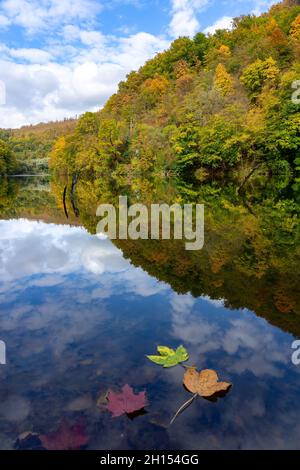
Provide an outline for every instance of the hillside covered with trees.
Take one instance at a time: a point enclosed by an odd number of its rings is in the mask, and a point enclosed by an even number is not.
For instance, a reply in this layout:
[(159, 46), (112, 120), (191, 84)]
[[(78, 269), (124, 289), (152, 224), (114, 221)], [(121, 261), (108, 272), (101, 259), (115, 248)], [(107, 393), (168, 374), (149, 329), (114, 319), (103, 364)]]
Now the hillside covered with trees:
[(18, 130), (0, 130), (0, 174), (23, 173), (42, 173), (48, 170), (49, 159), (51, 169), (58, 174), (80, 174), (87, 178), (106, 173), (118, 179), (133, 173), (175, 174), (185, 181), (205, 180), (209, 175), (221, 175), (231, 170), (242, 178), (259, 168), (268, 173), (286, 173), (294, 182), (294, 190), (299, 191), (300, 185), (300, 15), (300, 0), (284, 0), (260, 16), (248, 15), (234, 19), (232, 30), (219, 30), (213, 35), (196, 34), (195, 38), (181, 37), (174, 41), (168, 50), (157, 55), (137, 71), (133, 71), (119, 85), (119, 89), (98, 113), (87, 112), (80, 119), (25, 127)]
[(63, 121), (51, 122), (47, 123), (43, 123), (33, 126), (25, 126), (19, 129), (0, 129), (0, 175), (8, 175), (17, 173), (22, 174), (26, 174), (31, 173), (36, 174), (48, 172), (48, 167), (49, 155), (56, 140), (61, 136), (73, 132), (77, 121), (76, 119), (66, 119)]
[(58, 138), (51, 155), (51, 168), (60, 173), (79, 173), (90, 176), (96, 176), (106, 171), (117, 177), (134, 171), (143, 172), (174, 173), (187, 180), (197, 179), (201, 180), (210, 174), (217, 174), (232, 169), (244, 175), (256, 167), (261, 167), (271, 173), (288, 172), (299, 184), (300, 106), (297, 99), (292, 100), (292, 94), (299, 98), (296, 81), (300, 79), (300, 0), (285, 0), (258, 17), (251, 14), (234, 19), (232, 30), (219, 30), (213, 35), (197, 34), (193, 39), (181, 37), (174, 41), (169, 49), (150, 60), (138, 71), (130, 73), (125, 81), (120, 83), (118, 92), (110, 98), (100, 113), (87, 113), (80, 118), (74, 133)]

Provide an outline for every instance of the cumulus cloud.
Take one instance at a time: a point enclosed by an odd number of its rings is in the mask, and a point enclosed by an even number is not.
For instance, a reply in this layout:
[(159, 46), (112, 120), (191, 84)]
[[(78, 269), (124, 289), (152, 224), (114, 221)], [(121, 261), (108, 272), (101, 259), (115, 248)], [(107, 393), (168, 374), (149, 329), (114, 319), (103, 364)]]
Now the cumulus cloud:
[(228, 16), (223, 16), (223, 17), (219, 19), (212, 25), (206, 28), (205, 27), (204, 33), (210, 34), (214, 34), (217, 30), (224, 29), (230, 29), (232, 28), (232, 24), (233, 18)]
[[(118, 83), (132, 70), (138, 68), (156, 53), (168, 47), (169, 39), (142, 32), (125, 36), (115, 36), (102, 33), (99, 26), (99, 13), (106, 7), (112, 7), (107, 0), (101, 2), (94, 0), (5, 0), (0, 5), (0, 28), (10, 27), (12, 33), (18, 32), (22, 39), (22, 47), (10, 46), (8, 42), (0, 44), (0, 58), (1, 82), (6, 87), (6, 104), (0, 108), (0, 127), (18, 127), (22, 125), (72, 117), (87, 111), (95, 111), (101, 108), (109, 97), (116, 91)], [(27, 42), (31, 45), (34, 40), (35, 47), (23, 47)]]
[(58, 24), (69, 22), (73, 19), (90, 20), (101, 10), (101, 3), (91, 0), (4, 0), (1, 5), (0, 12), (1, 16), (5, 18), (10, 23), (21, 27), (31, 34), (44, 30)]
[(199, 22), (197, 18), (197, 14), (209, 3), (209, 0), (172, 0), (172, 9), (171, 13), (172, 17), (169, 27), (169, 32), (171, 36), (175, 38), (179, 36), (192, 36), (196, 34), (199, 30), (200, 26)]
[(9, 19), (10, 18), (8, 18), (4, 15), (0, 14), (0, 29), (1, 27), (5, 27), (7, 26), (11, 23)]
[[(17, 127), (24, 124), (50, 120), (60, 119), (82, 113), (88, 110), (95, 111), (102, 107), (109, 96), (115, 92), (118, 84), (132, 69), (137, 68), (158, 51), (165, 49), (170, 44), (167, 40), (145, 33), (138, 33), (125, 38), (120, 38), (108, 45), (101, 35), (96, 32), (88, 31), (73, 31), (87, 47), (77, 50), (76, 58), (71, 58), (62, 63), (52, 60), (53, 55), (60, 53), (53, 44), (48, 51), (32, 49), (16, 49), (0, 48), (0, 55), (5, 58), (0, 59), (1, 79), (6, 85), (6, 106), (0, 109), (0, 127)], [(20, 60), (24, 63), (17, 63), (8, 57)], [(71, 47), (70, 54), (74, 52)]]
[(32, 63), (39, 63), (41, 64), (50, 62), (52, 58), (51, 54), (47, 52), (40, 49), (32, 48), (21, 48), (17, 49), (7, 49), (8, 54), (13, 58), (19, 59), (23, 59), (25, 61)]

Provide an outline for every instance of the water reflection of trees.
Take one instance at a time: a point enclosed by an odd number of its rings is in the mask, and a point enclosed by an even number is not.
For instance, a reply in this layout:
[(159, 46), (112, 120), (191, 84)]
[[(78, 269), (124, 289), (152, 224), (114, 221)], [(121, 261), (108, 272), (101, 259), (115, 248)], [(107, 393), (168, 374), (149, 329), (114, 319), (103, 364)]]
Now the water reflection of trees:
[(238, 194), (238, 186), (233, 183), (225, 184), (207, 183), (196, 188), (183, 186), (173, 181), (134, 179), (121, 185), (107, 177), (93, 181), (78, 181), (76, 193), (78, 206), (80, 210), (80, 221), (72, 213), (72, 202), (70, 197), (65, 198), (71, 217), (65, 221), (62, 196), (66, 182), (53, 180), (38, 191), (39, 195), (23, 183), (23, 189), (18, 183), (3, 181), (0, 186), (0, 203), (1, 217), (18, 216), (28, 216), (46, 219), (60, 223), (81, 224), (91, 233), (95, 233), (97, 221), (95, 214), (97, 205), (104, 202), (117, 203), (119, 195), (128, 195), (129, 203), (140, 202), (162, 202), (171, 203), (204, 202), (206, 206), (205, 241), (204, 250), (197, 252), (187, 252), (182, 241), (120, 240), (114, 242), (134, 265), (140, 267), (161, 281), (168, 282), (177, 293), (191, 292), (195, 297), (208, 296), (214, 299), (223, 299), (228, 308), (246, 308), (265, 318), (271, 323), (296, 335), (300, 334), (300, 320), (299, 287), (300, 283), (298, 206), (290, 195), (288, 186), (279, 189), (278, 180), (258, 181), (247, 188), (243, 194)]

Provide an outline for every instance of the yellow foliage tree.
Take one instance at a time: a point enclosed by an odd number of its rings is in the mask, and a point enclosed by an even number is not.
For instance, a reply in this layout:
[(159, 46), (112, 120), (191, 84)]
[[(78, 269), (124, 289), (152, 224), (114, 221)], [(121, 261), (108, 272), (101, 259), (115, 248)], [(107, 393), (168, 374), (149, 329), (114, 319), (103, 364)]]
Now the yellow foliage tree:
[(278, 24), (276, 20), (275, 21), (274, 17), (271, 17), (267, 24), (266, 25), (265, 29), (268, 34), (273, 32), (277, 27), (278, 29)]
[(280, 71), (277, 65), (277, 62), (271, 57), (267, 58), (264, 63), (265, 76), (267, 80), (269, 80), (274, 83), (277, 79), (279, 75)]
[(160, 101), (163, 95), (167, 92), (169, 85), (169, 80), (165, 77), (161, 75), (157, 75), (153, 78), (149, 78), (143, 83), (141, 88), (140, 97), (143, 103), (145, 108), (151, 108), (157, 105)]
[(300, 39), (300, 13), (296, 18), (292, 24), (290, 32), (290, 34), (293, 40), (299, 41)]
[(143, 87), (153, 93), (160, 96), (164, 94), (167, 90), (169, 85), (169, 81), (166, 77), (159, 75), (157, 75), (153, 78), (147, 79), (144, 84)]
[(233, 79), (231, 76), (227, 71), (224, 65), (223, 64), (219, 64), (216, 69), (216, 71), (214, 81), (214, 87), (224, 96), (226, 96), (233, 92)]
[(56, 169), (58, 172), (62, 170), (66, 162), (65, 163), (66, 143), (66, 138), (63, 136), (58, 139), (53, 147), (53, 148), (50, 154), (49, 163), (49, 167), (52, 169)]
[(224, 57), (229, 57), (231, 56), (231, 52), (230, 48), (226, 45), (221, 45), (219, 49), (219, 53)]
[(175, 63), (174, 70), (176, 78), (176, 87), (180, 90), (186, 92), (190, 89), (193, 83), (194, 76), (191, 69), (188, 64), (185, 60), (181, 60)]

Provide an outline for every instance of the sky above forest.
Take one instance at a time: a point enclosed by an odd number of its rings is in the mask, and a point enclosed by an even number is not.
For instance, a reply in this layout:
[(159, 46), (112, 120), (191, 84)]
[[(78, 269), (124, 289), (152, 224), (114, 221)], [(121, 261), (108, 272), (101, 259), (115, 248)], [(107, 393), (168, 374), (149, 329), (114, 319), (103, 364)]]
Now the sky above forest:
[(61, 119), (78, 115), (88, 110), (95, 111), (102, 107), (110, 95), (116, 91), (118, 84), (132, 70), (136, 70), (148, 59), (157, 53), (166, 49), (175, 38), (185, 35), (192, 37), (199, 31), (212, 34), (216, 29), (230, 28), (232, 19), (237, 16), (250, 13), (259, 14), (265, 11), (279, 0), (0, 0), (0, 127), (18, 127), (22, 125)]

